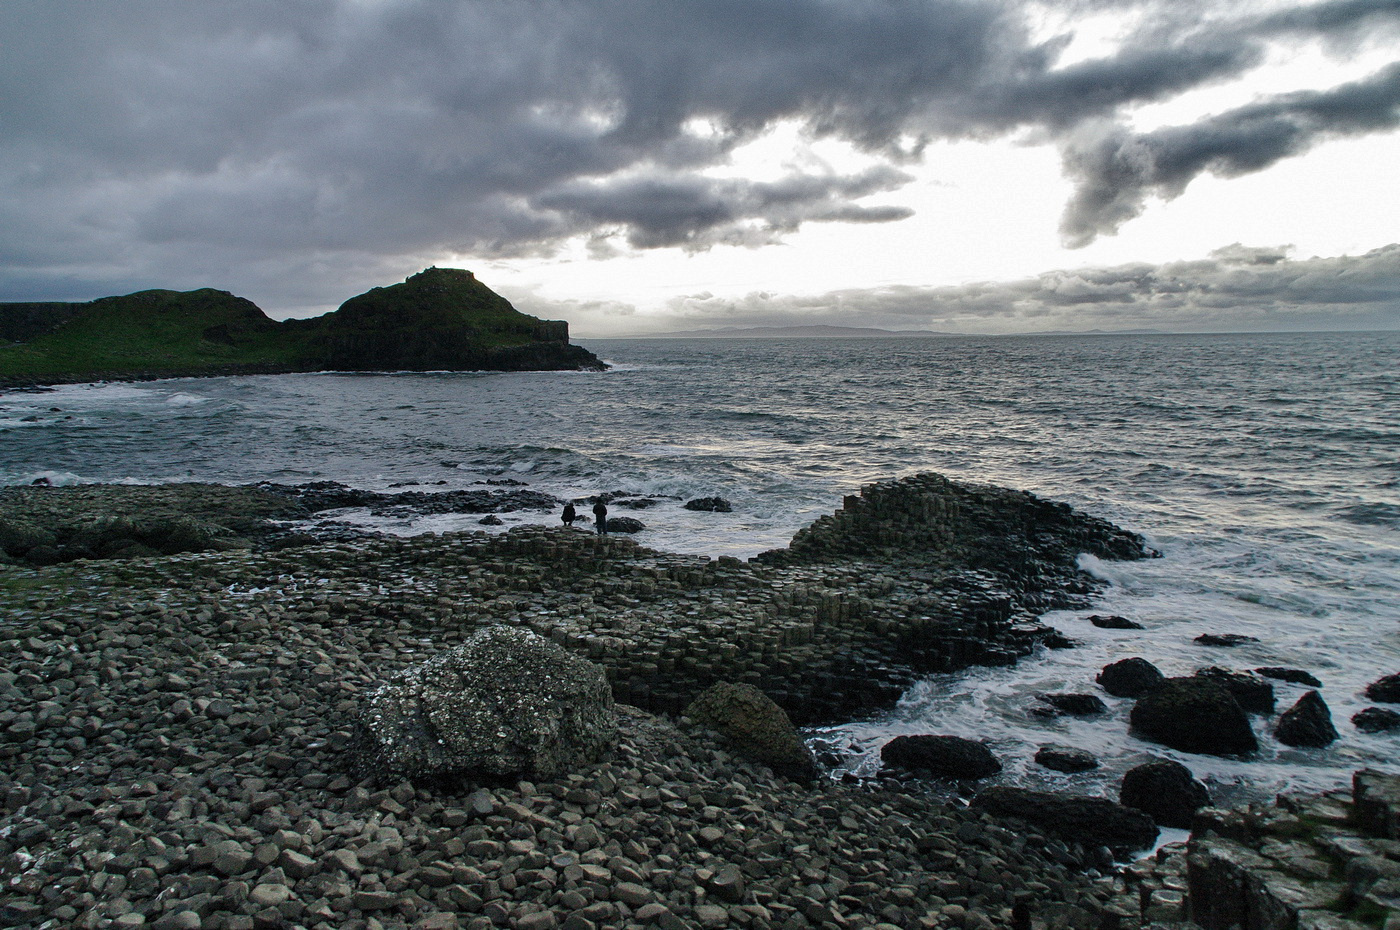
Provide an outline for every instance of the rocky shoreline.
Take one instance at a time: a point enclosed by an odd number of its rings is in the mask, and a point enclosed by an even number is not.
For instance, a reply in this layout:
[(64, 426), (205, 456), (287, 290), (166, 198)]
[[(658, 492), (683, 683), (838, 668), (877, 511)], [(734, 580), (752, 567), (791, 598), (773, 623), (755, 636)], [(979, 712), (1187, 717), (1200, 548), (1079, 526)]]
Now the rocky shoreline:
[[(740, 755), (682, 712), (701, 691), (720, 680), (758, 685), (800, 722), (832, 719), (890, 702), (914, 675), (981, 662), (1007, 662), (1054, 638), (1034, 617), (1049, 606), (1087, 603), (1093, 584), (1072, 562), (1079, 550), (1132, 558), (1152, 555), (1132, 534), (1029, 495), (921, 476), (868, 488), (782, 550), (747, 563), (670, 555), (576, 529), (525, 527), (506, 533), (315, 541), (263, 533), (307, 508), (266, 489), (25, 488), (0, 491), (0, 519), (46, 531), (81, 511), (112, 519), (150, 517), (163, 506), (207, 531), (200, 551), (0, 567), (0, 878), (7, 888), (0, 923), (20, 927), (331, 928), (871, 927), (946, 928), (1146, 926), (1147, 898), (1117, 870), (1108, 850), (951, 802), (913, 782), (890, 786), (790, 781)], [(375, 684), (493, 625), (526, 629), (600, 665), (619, 703), (622, 735), (600, 761), (540, 783), (507, 778), (427, 785), (356, 782), (346, 762), (358, 706)], [(1151, 919), (1182, 919), (1156, 897)]]

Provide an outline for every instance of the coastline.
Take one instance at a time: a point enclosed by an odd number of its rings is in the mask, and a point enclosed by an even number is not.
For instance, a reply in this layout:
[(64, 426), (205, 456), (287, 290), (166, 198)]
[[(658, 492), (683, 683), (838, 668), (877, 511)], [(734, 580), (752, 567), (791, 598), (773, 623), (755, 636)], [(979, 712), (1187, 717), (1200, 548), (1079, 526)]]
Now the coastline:
[[(924, 475), (868, 486), (779, 549), (750, 560), (678, 556), (575, 528), (528, 526), (505, 532), (317, 540), (284, 524), (341, 501), (347, 488), (196, 485), (0, 489), (0, 535), (66, 518), (131, 529), (166, 520), (196, 552), (73, 560), (49, 566), (0, 565), (0, 800), (1, 925), (26, 927), (264, 930), (720, 927), (960, 930), (1153, 926), (1188, 930), (1198, 910), (1211, 928), (1243, 906), (1360, 930), (1349, 916), (1388, 912), (1392, 901), (1370, 864), (1391, 854), (1385, 832), (1400, 816), (1400, 777), (1358, 774), (1356, 792), (1228, 811), (1198, 810), (1191, 839), (1125, 865), (1083, 819), (1036, 826), (926, 779), (788, 780), (684, 714), (690, 698), (715, 681), (756, 682), (800, 718), (825, 719), (888, 703), (918, 669), (1009, 662), (1050, 638), (1035, 612), (1090, 599), (1095, 586), (1073, 563), (1079, 550), (1122, 559), (1153, 557), (1140, 538), (1098, 519), (1023, 493)], [(464, 778), (430, 784), (357, 782), (351, 758), (362, 697), (386, 679), (495, 625), (530, 630), (599, 665), (617, 698), (618, 738), (600, 759), (549, 779)]]
[[(1018, 904), (1057, 926), (1097, 927), (1118, 890), (1105, 851), (995, 821), (919, 788), (789, 782), (734, 754), (678, 712), (693, 690), (718, 677), (758, 678), (793, 708), (817, 720), (894, 698), (898, 679), (858, 688), (858, 677), (891, 658), (874, 645), (902, 638), (894, 605), (911, 600), (894, 576), (846, 553), (829, 565), (823, 553), (877, 527), (896, 559), (894, 527), (858, 499), (812, 528), (805, 545), (754, 563), (668, 555), (621, 538), (553, 528), (314, 543), (290, 548), (227, 548), (179, 555), (0, 568), (4, 663), (0, 686), (6, 724), (3, 846), (11, 925), (210, 927), (896, 926), (982, 927), (1006, 924)], [(467, 783), (444, 789), (354, 783), (343, 765), (357, 697), (374, 683), (494, 622), (527, 627), (604, 666), (618, 696), (625, 727), (616, 749), (600, 762), (548, 783)], [(928, 651), (929, 662), (1009, 661), (1041, 637), (1018, 601), (1032, 591), (981, 591), (965, 578), (966, 591), (945, 604), (965, 625), (954, 649)], [(109, 501), (138, 492), (114, 486), (88, 495)], [(32, 497), (66, 489), (20, 489)]]

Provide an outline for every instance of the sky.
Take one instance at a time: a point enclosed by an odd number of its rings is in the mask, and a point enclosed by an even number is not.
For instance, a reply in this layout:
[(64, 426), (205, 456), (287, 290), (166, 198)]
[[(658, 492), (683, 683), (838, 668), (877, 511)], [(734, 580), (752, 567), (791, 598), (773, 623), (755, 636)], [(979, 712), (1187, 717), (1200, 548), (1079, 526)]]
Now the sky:
[(0, 2), (0, 301), (81, 300), (151, 288), (232, 290), (279, 319), (322, 314), (369, 287), (393, 284), (430, 265), (467, 268), (527, 313), (569, 321), (576, 338), (727, 327), (820, 324), (971, 333), (1153, 329), (1171, 332), (1400, 329), (1400, 1), (1032, 0), (562, 0), (214, 2)]

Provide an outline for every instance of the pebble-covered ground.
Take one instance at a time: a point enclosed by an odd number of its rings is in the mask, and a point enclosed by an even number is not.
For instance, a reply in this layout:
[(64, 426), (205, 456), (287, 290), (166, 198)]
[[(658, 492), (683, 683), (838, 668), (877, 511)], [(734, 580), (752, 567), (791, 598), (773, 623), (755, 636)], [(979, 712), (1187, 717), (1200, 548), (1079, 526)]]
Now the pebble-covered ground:
[[(481, 622), (532, 623), (561, 603), (626, 607), (638, 592), (614, 572), (634, 572), (645, 550), (555, 583), (550, 561), (502, 537), (463, 535), (318, 546), (261, 553), (242, 550), (116, 561), (79, 561), (43, 568), (0, 566), (0, 876), (5, 888), (0, 917), (9, 926), (210, 928), (691, 927), (970, 927), (1027, 925), (1098, 927), (1121, 885), (1099, 853), (961, 809), (911, 786), (896, 791), (830, 782), (793, 784), (734, 756), (689, 720), (624, 708), (623, 736), (604, 760), (552, 783), (357, 785), (343, 771), (357, 699), (373, 682), (460, 640)], [(697, 608), (680, 583), (650, 592), (649, 609), (683, 616)]]

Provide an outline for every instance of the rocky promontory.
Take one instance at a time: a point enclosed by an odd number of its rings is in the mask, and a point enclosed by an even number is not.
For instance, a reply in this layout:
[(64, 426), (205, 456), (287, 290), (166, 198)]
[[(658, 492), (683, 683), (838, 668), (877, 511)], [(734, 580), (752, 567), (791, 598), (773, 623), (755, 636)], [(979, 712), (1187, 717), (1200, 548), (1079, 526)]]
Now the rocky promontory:
[(527, 316), (464, 270), (429, 268), (396, 285), (376, 288), (348, 300), (332, 313), (309, 319), (274, 321), (252, 302), (212, 287), (186, 292), (151, 290), (81, 303), (0, 303), (0, 387), (91, 381), (319, 371), (603, 370), (606, 366), (590, 352), (569, 342), (568, 323)]
[[(262, 488), (184, 487), (191, 509), (178, 515), (240, 536), (195, 552), (93, 555), (51, 565), (0, 565), (0, 801), (0, 875), (7, 892), (0, 919), (12, 926), (211, 928), (347, 928), (852, 927), (977, 928), (1008, 925), (1099, 927), (1121, 892), (1106, 851), (1087, 841), (950, 803), (912, 783), (894, 792), (871, 786), (786, 780), (685, 714), (717, 682), (754, 687), (799, 722), (835, 719), (891, 701), (916, 673), (1014, 659), (1051, 635), (1034, 617), (1044, 603), (1083, 603), (1093, 584), (1045, 543), (1056, 526), (1100, 536), (1107, 525), (1072, 515), (986, 523), (996, 492), (923, 476), (869, 487), (841, 510), (862, 512), (855, 536), (824, 552), (745, 562), (660, 553), (625, 540), (557, 526), (396, 538), (274, 540), (258, 531), (307, 504)], [(566, 771), (420, 782), (362, 777), (354, 764), (355, 722), (384, 685), (494, 628), (548, 641), (597, 668), (616, 702), (617, 736)], [(97, 516), (144, 488), (12, 488), (0, 494), (0, 517), (45, 529), (79, 499)], [(956, 554), (993, 533), (1012, 543), (1016, 558), (960, 567)], [(866, 509), (893, 515), (873, 538), (906, 541), (861, 549), (876, 523)]]

